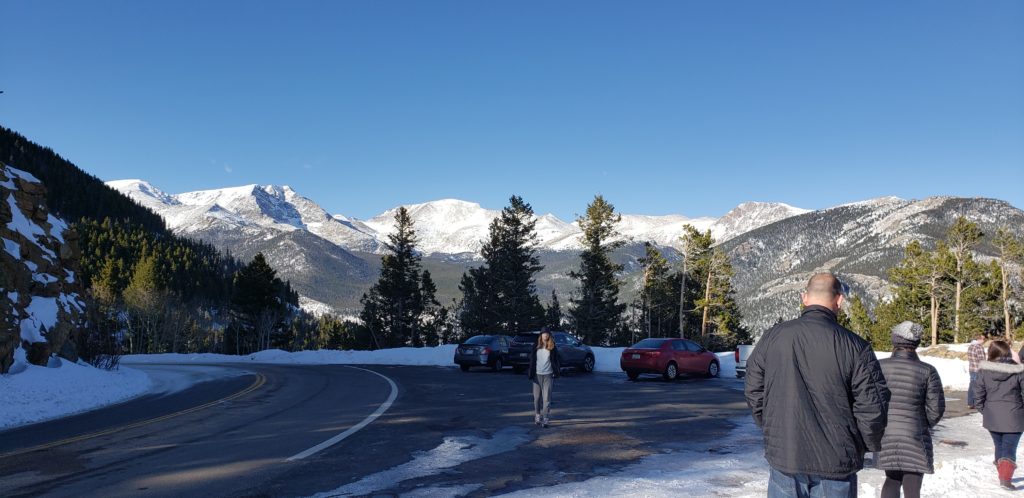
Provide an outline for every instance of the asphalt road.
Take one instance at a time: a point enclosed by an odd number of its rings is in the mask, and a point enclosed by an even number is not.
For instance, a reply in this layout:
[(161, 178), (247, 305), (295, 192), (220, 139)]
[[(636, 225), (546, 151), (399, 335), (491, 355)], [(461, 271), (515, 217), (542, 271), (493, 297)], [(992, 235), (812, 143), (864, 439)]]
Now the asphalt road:
[[(464, 373), (452, 368), (379, 366), (357, 368), (335, 365), (314, 366), (242, 365), (225, 364), (218, 367), (235, 370), (236, 376), (205, 382), (172, 394), (146, 397), (81, 415), (0, 433), (0, 496), (117, 496), (262, 497), (267, 496), (430, 495), (486, 496), (581, 480), (610, 473), (653, 453), (684, 449), (703, 449), (710, 455), (730, 450), (717, 443), (749, 415), (742, 397), (742, 380), (687, 378), (668, 383), (654, 376), (629, 383), (623, 374), (568, 374), (555, 381), (552, 428), (534, 427), (529, 380), (522, 374), (475, 371)], [(397, 399), (384, 414), (334, 445), (302, 459), (288, 459), (361, 424), (387, 401), (393, 390), (387, 378), (397, 385)], [(951, 393), (949, 417), (966, 413), (962, 395)], [(192, 366), (151, 366), (143, 368), (188, 371)]]
[[(372, 367), (396, 381), (400, 387), (399, 399), (387, 414), (345, 442), (269, 480), (250, 486), (239, 496), (310, 496), (350, 484), (354, 495), (393, 496), (439, 489), (433, 496), (447, 496), (464, 484), (470, 496), (486, 496), (591, 478), (627, 466), (650, 454), (683, 448), (711, 448), (734, 428), (737, 417), (749, 417), (739, 379), (684, 378), (670, 383), (653, 377), (630, 383), (623, 374), (567, 374), (554, 382), (552, 426), (546, 430), (533, 425), (531, 386), (524, 373), (475, 371), (464, 373), (451, 368)], [(459, 456), (492, 443), (512, 450), (459, 463)], [(447, 444), (461, 440), (467, 444)]]
[(162, 396), (150, 396), (85, 414), (0, 433), (0, 496), (103, 496), (236, 496), (254, 483), (274, 480), (276, 476), (304, 463), (285, 460), (355, 425), (377, 409), (392, 391), (388, 383), (374, 373), (342, 366), (302, 367), (248, 364), (243, 366), (223, 365), (253, 373), (204, 383), (178, 393)]

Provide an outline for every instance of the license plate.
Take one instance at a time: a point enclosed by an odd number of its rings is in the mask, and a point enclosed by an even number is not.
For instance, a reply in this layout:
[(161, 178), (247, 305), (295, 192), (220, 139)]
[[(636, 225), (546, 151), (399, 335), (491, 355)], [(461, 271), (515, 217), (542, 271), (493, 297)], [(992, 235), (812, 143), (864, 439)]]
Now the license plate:
[(524, 358), (528, 356), (528, 353), (521, 353), (520, 352), (519, 357)]
[(639, 354), (632, 354), (632, 359), (640, 359), (641, 355)]

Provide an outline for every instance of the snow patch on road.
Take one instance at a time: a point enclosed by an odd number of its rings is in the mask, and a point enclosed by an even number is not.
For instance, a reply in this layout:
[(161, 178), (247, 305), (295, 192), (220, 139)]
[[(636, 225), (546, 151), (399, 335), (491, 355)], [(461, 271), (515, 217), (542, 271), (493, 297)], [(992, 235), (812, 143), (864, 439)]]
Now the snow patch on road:
[[(515, 498), (539, 496), (562, 498), (635, 496), (651, 497), (704, 496), (743, 498), (763, 497), (767, 492), (769, 467), (763, 456), (763, 441), (761, 432), (748, 417), (733, 419), (738, 426), (725, 438), (712, 444), (650, 456), (617, 472), (583, 481), (542, 488), (535, 488), (504, 495)], [(935, 474), (925, 475), (921, 497), (936, 498), (950, 496), (1014, 496), (1000, 488), (992, 461), (993, 448), (988, 432), (981, 427), (981, 414), (946, 419), (939, 424), (934, 435), (935, 459)], [(878, 497), (885, 478), (884, 471), (868, 468), (858, 474), (860, 498)]]
[[(531, 437), (525, 428), (512, 426), (499, 430), (490, 438), (475, 436), (460, 436), (446, 437), (440, 445), (431, 450), (414, 454), (413, 460), (393, 468), (366, 476), (357, 481), (327, 492), (316, 494), (313, 498), (365, 495), (395, 487), (398, 483), (412, 479), (430, 476), (473, 460), (477, 460), (513, 450), (530, 441)], [(457, 488), (448, 491), (468, 492), (469, 486), (458, 486)], [(431, 494), (421, 494), (416, 496), (436, 496)]]
[(657, 454), (647, 457), (617, 472), (583, 481), (542, 488), (529, 489), (501, 496), (520, 498), (539, 496), (558, 498), (634, 496), (652, 497), (687, 496), (764, 496), (767, 489), (768, 466), (763, 457), (761, 432), (747, 417), (733, 420), (737, 427), (726, 438), (690, 449)]

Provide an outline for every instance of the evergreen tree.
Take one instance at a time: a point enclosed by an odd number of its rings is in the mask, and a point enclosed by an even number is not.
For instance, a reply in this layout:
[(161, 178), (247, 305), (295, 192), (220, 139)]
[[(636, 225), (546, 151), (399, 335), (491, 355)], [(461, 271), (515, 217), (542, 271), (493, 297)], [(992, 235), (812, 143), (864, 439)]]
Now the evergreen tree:
[(1024, 244), (1019, 237), (1015, 236), (1005, 227), (999, 227), (993, 242), (998, 252), (1000, 299), (1003, 315), (1004, 337), (1012, 342), (1014, 335), (1014, 321), (1011, 315), (1011, 301), (1020, 299), (1019, 292), (1012, 284), (1010, 275), (1014, 266), (1021, 267), (1024, 263)]
[(951, 287), (947, 276), (953, 265), (950, 258), (950, 253), (944, 243), (938, 242), (935, 252), (927, 252), (917, 240), (908, 244), (904, 251), (904, 258), (894, 267), (889, 270), (889, 278), (894, 288), (894, 296), (892, 300), (879, 306), (877, 316), (877, 334), (887, 334), (888, 329), (904, 320), (912, 320), (930, 327), (933, 346), (938, 343), (942, 317), (943, 303), (948, 301)]
[(561, 330), (562, 326), (563, 313), (560, 304), (556, 290), (552, 289), (551, 300), (545, 311), (545, 316), (544, 323), (552, 330)]
[(621, 220), (621, 216), (615, 212), (614, 206), (598, 194), (587, 207), (585, 216), (578, 217), (576, 221), (582, 232), (583, 250), (580, 256), (580, 266), (578, 271), (570, 272), (570, 277), (579, 282), (579, 288), (575, 296), (571, 299), (569, 312), (578, 334), (590, 344), (607, 344), (612, 334), (617, 330), (626, 306), (618, 302), (619, 286), (616, 273), (622, 270), (622, 266), (611, 261), (611, 252), (622, 245), (622, 241), (612, 241), (616, 234), (615, 225)]
[(848, 302), (848, 304), (842, 314), (846, 319), (844, 326), (858, 335), (874, 343), (874, 338), (873, 334), (874, 326), (874, 321), (871, 317), (868, 309), (861, 296), (855, 294)]
[(419, 327), (423, 306), (420, 284), (420, 265), (421, 257), (416, 250), (416, 236), (412, 220), (408, 212), (404, 207), (400, 207), (395, 216), (396, 230), (388, 236), (389, 240), (387, 247), (390, 252), (383, 256), (379, 279), (362, 298), (363, 309), (360, 316), (373, 338), (375, 348), (392, 347), (404, 345), (420, 345)]
[(544, 322), (544, 309), (536, 293), (535, 275), (542, 270), (536, 248), (536, 221), (532, 207), (518, 196), (511, 196), (509, 205), (489, 224), (489, 236), (481, 248), (484, 265), (471, 269), (464, 275), (464, 281), (467, 277), (473, 282), (464, 282), (464, 312), (460, 317), (464, 330), (481, 333), (498, 331), (509, 334), (538, 329)]
[(235, 342), (235, 350), (236, 354), (270, 348), (287, 310), (287, 294), (285, 285), (276, 275), (276, 271), (271, 268), (262, 253), (258, 253), (249, 264), (236, 273), (234, 280), (235, 290), (232, 301), (240, 321), (240, 327), (236, 329)]
[(703, 234), (690, 225), (685, 225), (683, 237), (688, 271), (695, 284), (698, 297), (693, 302), (694, 311), (700, 313), (701, 342), (707, 347), (727, 347), (749, 340), (749, 333), (741, 324), (741, 316), (735, 299), (731, 281), (734, 274), (730, 260), (721, 247), (715, 245), (715, 241), (708, 229)]
[(436, 298), (437, 289), (428, 270), (423, 270), (421, 277), (420, 294), (422, 301), (422, 313), (420, 327), (422, 338), (422, 345), (431, 346), (442, 345), (442, 338), (445, 334), (443, 329), (446, 324), (446, 317), (447, 311)]
[(962, 295), (964, 287), (975, 283), (971, 278), (970, 266), (973, 258), (972, 251), (984, 235), (976, 223), (967, 220), (964, 216), (959, 216), (947, 233), (947, 243), (950, 251), (955, 261), (955, 269), (950, 275), (955, 283), (954, 326), (954, 343), (960, 343), (961, 314)]
[(645, 255), (638, 261), (643, 269), (640, 279), (640, 287), (637, 298), (641, 324), (647, 337), (656, 337), (675, 336), (678, 331), (678, 295), (673, 280), (669, 274), (669, 265), (667, 260), (655, 246), (648, 242), (645, 246)]
[(165, 296), (159, 285), (158, 271), (155, 258), (151, 255), (144, 255), (134, 267), (131, 280), (124, 292), (129, 334), (129, 352), (134, 353), (152, 353), (160, 350), (158, 335), (163, 323), (165, 303)]

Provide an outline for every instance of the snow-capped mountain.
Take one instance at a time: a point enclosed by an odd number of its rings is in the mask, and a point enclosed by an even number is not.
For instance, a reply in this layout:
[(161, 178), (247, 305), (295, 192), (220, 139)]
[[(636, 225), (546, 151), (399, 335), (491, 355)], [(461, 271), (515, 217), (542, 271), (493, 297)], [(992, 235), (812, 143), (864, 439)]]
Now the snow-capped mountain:
[[(664, 247), (681, 248), (681, 236), (684, 225), (689, 224), (702, 231), (710, 229), (717, 240), (723, 241), (742, 233), (807, 211), (783, 204), (746, 202), (719, 219), (709, 217), (691, 218), (680, 215), (649, 216), (624, 214), (616, 228), (620, 239), (629, 242), (651, 242)], [(418, 246), (425, 254), (476, 254), (488, 236), (488, 225), (500, 215), (500, 211), (486, 209), (475, 203), (452, 199), (447, 199), (405, 206), (414, 222), (419, 242)], [(577, 251), (582, 249), (581, 231), (577, 224), (564, 221), (551, 214), (537, 216), (538, 247), (542, 250), (557, 251)], [(383, 237), (393, 232), (395, 215), (397, 207), (366, 221), (365, 225)]]
[[(873, 302), (885, 297), (889, 291), (887, 271), (902, 258), (904, 249), (909, 242), (917, 240), (927, 247), (934, 247), (936, 241), (942, 239), (957, 217), (964, 216), (977, 224), (990, 236), (1000, 227), (1006, 227), (1024, 235), (1024, 212), (1003, 201), (979, 198), (934, 197), (921, 200), (906, 200), (895, 197), (884, 197), (835, 207), (786, 218), (776, 223), (746, 232), (725, 242), (722, 246), (730, 256), (735, 270), (733, 283), (746, 324), (758, 333), (780, 318), (792, 317), (797, 314), (800, 290), (813, 273), (826, 270), (836, 272), (853, 288), (855, 293)], [(979, 257), (984, 259), (994, 254), (984, 243), (979, 249)]]
[[(882, 197), (812, 212), (780, 203), (745, 202), (719, 218), (706, 217), (623, 215), (617, 230), (628, 244), (615, 256), (630, 274), (643, 250), (639, 245), (648, 240), (662, 247), (671, 260), (678, 258), (683, 224), (690, 224), (699, 230), (709, 230), (731, 257), (736, 273), (734, 284), (747, 325), (758, 332), (781, 316), (795, 314), (798, 291), (811, 273), (825, 269), (836, 271), (872, 302), (888, 293), (887, 269), (898, 261), (906, 244), (915, 239), (928, 245), (941, 238), (957, 216), (966, 215), (990, 233), (998, 226), (1024, 227), (1024, 213), (1003, 201), (944, 197), (913, 201), (892, 197)], [(261, 251), (283, 278), (289, 279), (307, 303), (320, 302), (346, 313), (358, 309), (359, 297), (375, 279), (379, 258), (365, 253), (383, 253), (388, 234), (392, 232), (396, 208), (364, 221), (337, 214), (331, 216), (321, 207), (287, 187), (252, 185), (171, 195), (139, 179), (107, 183), (164, 217), (170, 229), (201, 239), (246, 260)], [(448, 199), (405, 206), (414, 221), (425, 268), (430, 270), (445, 301), (458, 297), (458, 278), (473, 261), (488, 233), (488, 225), (501, 213), (464, 200)], [(579, 226), (546, 213), (537, 217), (538, 244), (545, 269), (537, 277), (538, 293), (546, 296), (554, 289), (564, 296), (572, 292), (574, 284), (566, 275), (579, 264), (575, 252), (581, 248)]]
[[(221, 239), (225, 231), (251, 239), (268, 239), (287, 231), (304, 230), (350, 251), (381, 252), (394, 228), (394, 217), (397, 207), (364, 221), (337, 214), (332, 216), (313, 201), (300, 195), (287, 186), (255, 185), (173, 194), (169, 194), (142, 180), (117, 180), (107, 184), (161, 215), (171, 229), (184, 234), (207, 234), (208, 238)], [(624, 214), (617, 228), (621, 239), (630, 242), (651, 242), (664, 247), (680, 248), (683, 224), (691, 224), (699, 230), (711, 230), (716, 239), (723, 241), (742, 233), (806, 211), (783, 204), (747, 202), (718, 219), (709, 217), (691, 218), (680, 215), (649, 216)], [(487, 237), (490, 223), (501, 214), (499, 210), (487, 209), (476, 203), (453, 199), (444, 199), (418, 204), (406, 205), (416, 229), (419, 249), (425, 254), (452, 255), (474, 258)], [(537, 217), (538, 248), (550, 251), (576, 251), (582, 248), (580, 228), (573, 222), (565, 222), (550, 213)]]
[(175, 195), (169, 194), (142, 180), (119, 180), (106, 183), (161, 215), (170, 229), (182, 234), (193, 234), (212, 231), (240, 231), (251, 237), (267, 239), (285, 232), (304, 230), (349, 250), (376, 252), (382, 248), (375, 234), (344, 219), (331, 216), (314, 202), (298, 194), (288, 186), (254, 185), (183, 193)]

